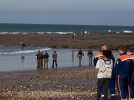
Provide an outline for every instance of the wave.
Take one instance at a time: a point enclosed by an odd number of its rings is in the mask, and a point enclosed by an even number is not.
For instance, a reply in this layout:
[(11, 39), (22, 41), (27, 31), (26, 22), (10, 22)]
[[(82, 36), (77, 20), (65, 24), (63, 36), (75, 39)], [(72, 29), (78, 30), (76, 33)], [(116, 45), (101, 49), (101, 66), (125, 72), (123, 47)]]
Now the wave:
[(123, 33), (133, 33), (133, 31), (129, 30), (124, 30)]
[(42, 48), (44, 49), (40, 49), (28, 50), (22, 50), (10, 52), (0, 52), (0, 55), (8, 55), (21, 54), (26, 54), (35, 53), (39, 51), (39, 50), (42, 51), (47, 51), (52, 49), (50, 48)]

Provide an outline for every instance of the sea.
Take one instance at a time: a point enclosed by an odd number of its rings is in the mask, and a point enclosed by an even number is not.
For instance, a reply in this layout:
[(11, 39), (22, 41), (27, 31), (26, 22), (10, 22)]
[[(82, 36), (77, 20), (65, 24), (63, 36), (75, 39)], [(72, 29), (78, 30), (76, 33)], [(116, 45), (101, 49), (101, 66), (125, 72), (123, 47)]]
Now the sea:
[[(52, 68), (52, 54), (54, 50), (56, 50), (58, 54), (58, 68), (69, 67), (78, 67), (78, 59), (77, 54), (78, 50), (76, 49), (55, 49), (44, 47), (27, 47), (23, 50), (22, 51), (20, 47), (12, 46), (10, 47), (0, 46), (0, 72), (9, 71), (15, 71), (32, 70), (36, 70), (37, 63), (36, 54), (39, 49), (43, 51), (47, 50), (50, 56), (49, 61), (49, 68)], [(65, 25), (47, 24), (15, 24), (5, 23), (1, 23), (0, 26), (0, 34), (10, 34), (8, 33), (15, 34), (13, 33), (17, 34), (21, 32), (26, 32), (26, 34), (30, 34), (32, 32), (51, 32), (57, 32), (61, 33), (70, 32), (102, 32), (100, 33), (107, 32), (112, 32), (123, 33), (121, 32), (128, 33), (133, 33), (134, 31), (134, 26), (117, 26), (91, 25)], [(84, 52), (84, 56), (82, 61), (82, 65), (85, 66), (89, 66), (89, 63), (86, 50)], [(114, 52), (115, 57), (117, 57), (117, 52)], [(94, 56), (96, 51), (97, 50), (93, 50)]]
[[(77, 55), (78, 51), (78, 49), (56, 49), (44, 47), (27, 47), (23, 49), (25, 50), (21, 50), (21, 48), (16, 46), (15, 47), (11, 46), (11, 47), (0, 46), (0, 72), (18, 71), (32, 70), (36, 70), (37, 68), (37, 62), (36, 55), (38, 50), (41, 50), (42, 52), (47, 51), (50, 57), (49, 58), (49, 69), (53, 68), (52, 67), (52, 54), (54, 50), (56, 50), (58, 55), (58, 68), (73, 67), (78, 67), (79, 63), (79, 60)], [(89, 60), (87, 54), (87, 50), (85, 49), (83, 49), (84, 55), (82, 59), (82, 66), (89, 66)], [(113, 51), (113, 52), (116, 58), (118, 54), (116, 51)], [(97, 50), (92, 50), (94, 55), (95, 55)]]
[(99, 25), (68, 25), (58, 24), (60, 25), (56, 24), (17, 24), (5, 23), (1, 23), (0, 26), (0, 32), (81, 32), (85, 31), (90, 32), (118, 32), (116, 33), (123, 32), (130, 33), (134, 32), (134, 26), (115, 26)]

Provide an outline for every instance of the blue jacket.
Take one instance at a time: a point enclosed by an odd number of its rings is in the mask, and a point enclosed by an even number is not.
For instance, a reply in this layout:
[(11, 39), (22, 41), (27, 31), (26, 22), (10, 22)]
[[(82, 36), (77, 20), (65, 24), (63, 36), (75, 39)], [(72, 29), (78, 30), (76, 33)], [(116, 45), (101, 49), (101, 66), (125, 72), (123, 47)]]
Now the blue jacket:
[(134, 59), (131, 61), (133, 62), (132, 73), (131, 79), (134, 83)]
[(114, 73), (114, 77), (117, 77), (119, 74), (120, 78), (131, 78), (132, 73), (133, 69), (133, 67), (132, 56), (133, 56), (134, 58), (133, 54), (131, 57), (131, 55), (126, 55), (128, 54), (120, 56), (115, 66)]

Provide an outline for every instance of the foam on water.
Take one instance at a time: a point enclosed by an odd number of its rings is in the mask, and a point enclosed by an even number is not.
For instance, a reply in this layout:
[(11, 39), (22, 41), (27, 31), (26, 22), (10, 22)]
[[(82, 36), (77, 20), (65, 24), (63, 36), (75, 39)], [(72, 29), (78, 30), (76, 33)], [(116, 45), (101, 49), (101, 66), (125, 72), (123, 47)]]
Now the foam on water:
[(26, 54), (35, 53), (39, 51), (37, 50), (44, 51), (48, 50), (47, 51), (52, 49), (50, 48), (41, 48), (43, 49), (39, 49), (29, 50), (20, 50), (9, 52), (0, 52), (0, 55), (8, 55), (21, 54)]
[(123, 33), (133, 33), (133, 31), (129, 30), (124, 30)]

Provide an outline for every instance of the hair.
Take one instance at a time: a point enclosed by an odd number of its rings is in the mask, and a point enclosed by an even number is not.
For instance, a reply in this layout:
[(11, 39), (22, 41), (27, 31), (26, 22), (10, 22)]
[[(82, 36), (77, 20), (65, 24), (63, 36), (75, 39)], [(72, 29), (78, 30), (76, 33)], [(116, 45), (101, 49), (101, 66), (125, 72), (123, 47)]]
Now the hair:
[(119, 50), (121, 50), (123, 54), (126, 54), (127, 52), (127, 47), (120, 47)]
[(104, 44), (101, 46), (101, 50), (109, 50), (111, 49), (107, 46), (109, 45)]
[(111, 58), (112, 54), (111, 50), (103, 50), (102, 52), (104, 57), (105, 56), (107, 58)]

